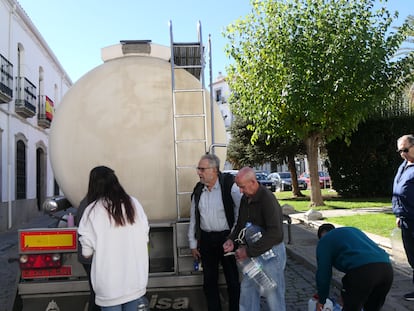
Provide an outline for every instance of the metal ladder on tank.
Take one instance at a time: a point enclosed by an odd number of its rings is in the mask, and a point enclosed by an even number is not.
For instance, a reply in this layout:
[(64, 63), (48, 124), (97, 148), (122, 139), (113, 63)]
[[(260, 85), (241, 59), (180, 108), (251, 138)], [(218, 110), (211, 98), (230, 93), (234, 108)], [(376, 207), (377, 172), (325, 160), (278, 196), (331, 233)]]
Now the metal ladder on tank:
[[(189, 205), (190, 198), (194, 184), (190, 185), (186, 185), (183, 181), (188, 174), (195, 175), (195, 163), (185, 163), (185, 152), (191, 152), (196, 145), (200, 156), (208, 151), (208, 144), (207, 111), (204, 70), (205, 66), (204, 52), (204, 48), (202, 40), (201, 25), (199, 21), (197, 26), (198, 38), (198, 42), (175, 42), (173, 38), (172, 23), (171, 20), (169, 24), (170, 28), (171, 62), (172, 99), (173, 109), (174, 147), (176, 190), (176, 203), (178, 220), (182, 219), (184, 211), (182, 206)], [(176, 86), (176, 77), (177, 71), (182, 69), (186, 70), (199, 80), (201, 87), (187, 89)], [(200, 137), (180, 137), (180, 130), (187, 122), (198, 125), (198, 129), (202, 128)], [(180, 108), (180, 100), (191, 93), (193, 97), (198, 94), (200, 100), (193, 103), (191, 108), (194, 109), (194, 105), (200, 105), (198, 111), (186, 111)], [(182, 131), (187, 134), (190, 131)], [(192, 178), (187, 178), (187, 180), (192, 180)]]

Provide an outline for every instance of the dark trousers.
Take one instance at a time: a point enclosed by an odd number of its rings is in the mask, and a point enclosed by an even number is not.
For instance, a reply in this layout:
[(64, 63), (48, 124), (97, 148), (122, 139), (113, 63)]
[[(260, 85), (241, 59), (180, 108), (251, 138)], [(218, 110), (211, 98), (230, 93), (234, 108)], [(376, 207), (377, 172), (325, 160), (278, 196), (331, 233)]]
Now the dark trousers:
[(239, 309), (240, 286), (239, 279), (239, 274), (234, 255), (228, 256), (224, 256), (223, 245), (227, 238), (229, 231), (217, 232), (207, 232), (201, 231), (200, 247), (200, 251), (203, 270), (204, 282), (203, 287), (207, 302), (208, 310), (211, 311), (220, 311), (222, 310), (218, 285), (219, 265), (221, 263), (226, 281), (229, 300), (229, 311), (238, 311)]
[(100, 307), (96, 305), (95, 300), (95, 293), (91, 283), (91, 275), (90, 277), (91, 269), (91, 264), (88, 264), (84, 263), (82, 264), (88, 276), (88, 280), (90, 289), (89, 304), (88, 311), (100, 311), (101, 309)]
[(401, 219), (401, 228), (402, 238), (403, 244), (408, 261), (410, 265), (413, 270), (412, 280), (414, 284), (414, 221), (411, 220)]
[(393, 279), (393, 269), (391, 264), (387, 263), (372, 263), (359, 267), (348, 272), (342, 279), (343, 288), (341, 293), (343, 301), (343, 311), (361, 311), (362, 307), (366, 311), (378, 311), (383, 306), (387, 295), (392, 285)]

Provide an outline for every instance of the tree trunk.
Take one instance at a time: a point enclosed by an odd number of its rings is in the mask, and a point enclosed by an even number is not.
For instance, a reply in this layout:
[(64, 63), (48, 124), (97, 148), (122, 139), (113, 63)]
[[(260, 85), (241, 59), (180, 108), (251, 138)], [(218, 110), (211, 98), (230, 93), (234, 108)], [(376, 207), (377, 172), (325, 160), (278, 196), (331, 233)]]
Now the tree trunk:
[(287, 158), (288, 158), (288, 168), (291, 174), (292, 190), (293, 196), (296, 197), (304, 197), (299, 188), (299, 187), (296, 168), (294, 156), (293, 154), (289, 154)]
[(311, 207), (318, 206), (323, 206), (324, 202), (322, 197), (319, 180), (318, 167), (318, 160), (320, 137), (317, 133), (314, 135), (309, 137), (305, 139), (305, 143), (307, 152), (307, 158), (309, 170), (311, 191)]

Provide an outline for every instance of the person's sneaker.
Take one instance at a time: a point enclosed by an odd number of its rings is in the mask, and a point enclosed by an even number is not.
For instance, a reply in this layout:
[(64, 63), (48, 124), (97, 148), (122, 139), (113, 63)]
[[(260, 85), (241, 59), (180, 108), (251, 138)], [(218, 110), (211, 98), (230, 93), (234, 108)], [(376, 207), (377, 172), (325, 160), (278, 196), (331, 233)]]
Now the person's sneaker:
[(412, 293), (408, 293), (404, 295), (404, 299), (408, 301), (414, 301), (414, 292), (410, 292)]

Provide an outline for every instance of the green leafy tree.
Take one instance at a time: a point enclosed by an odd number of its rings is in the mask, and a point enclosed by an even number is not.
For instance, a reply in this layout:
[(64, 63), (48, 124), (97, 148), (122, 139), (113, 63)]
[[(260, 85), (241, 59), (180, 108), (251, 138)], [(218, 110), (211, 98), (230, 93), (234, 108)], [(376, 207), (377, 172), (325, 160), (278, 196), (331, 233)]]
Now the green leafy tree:
[[(406, 85), (404, 92), (400, 96), (396, 95), (393, 109), (391, 109), (391, 115), (394, 116), (404, 114), (412, 114), (414, 111), (414, 84), (410, 84)], [(408, 55), (414, 51), (414, 15), (408, 15), (406, 22), (406, 27), (400, 31), (405, 31), (406, 38), (394, 56), (396, 58)], [(395, 27), (394, 29), (400, 30), (400, 29), (400, 27)], [(400, 112), (395, 113), (395, 110), (400, 110)]]
[(260, 150), (260, 142), (254, 145), (250, 143), (250, 139), (252, 135), (252, 131), (247, 129), (248, 122), (242, 118), (236, 117), (232, 123), (230, 129), (231, 134), (231, 138), (227, 148), (227, 160), (231, 163), (234, 168), (239, 169), (244, 166), (253, 166), (262, 164), (273, 160), (271, 158)]
[[(406, 38), (405, 42), (407, 45), (403, 47), (405, 54), (414, 52), (414, 15), (409, 15), (407, 18), (408, 29), (407, 30), (407, 40)], [(414, 84), (411, 84), (407, 86), (405, 94), (407, 98), (408, 102), (409, 112), (412, 114), (414, 111)]]
[(253, 131), (249, 129), (249, 122), (245, 119), (237, 115), (230, 128), (232, 137), (227, 148), (227, 159), (234, 167), (239, 169), (244, 166), (254, 166), (258, 164), (262, 164), (268, 162), (283, 164), (285, 159), (287, 159), (288, 168), (292, 177), (292, 192), (294, 196), (299, 197), (304, 196), (299, 189), (298, 178), (296, 169), (295, 158), (296, 154), (305, 154), (305, 149), (302, 142), (297, 141), (287, 140), (286, 137), (277, 137), (273, 136), (269, 142), (263, 137), (259, 137), (254, 144), (250, 144)]
[[(404, 32), (405, 30), (407, 36), (401, 47), (397, 50), (396, 57), (403, 55), (407, 55), (408, 54), (414, 50), (414, 15), (408, 15), (408, 16), (405, 22), (407, 26), (404, 28)], [(396, 27), (395, 29), (400, 30), (400, 27)]]
[(407, 84), (410, 66), (413, 62), (412, 54), (394, 61), (392, 57), (405, 38), (405, 24), (395, 33), (387, 32), (394, 17), (384, 8), (373, 10), (375, 0), (252, 0), (252, 13), (226, 27), (225, 35), (229, 41), (226, 51), (235, 62), (227, 68), (229, 85), (235, 96), (230, 98), (233, 111), (247, 119), (253, 132), (252, 143), (262, 136), (269, 142), (274, 137), (294, 137), (305, 143), (311, 181), (311, 206), (324, 205), (318, 181), (318, 152), (321, 145), (336, 138), (348, 138), (362, 120), (366, 119), (375, 111), (382, 109), (387, 104), (386, 99)]

